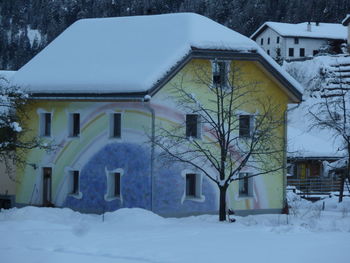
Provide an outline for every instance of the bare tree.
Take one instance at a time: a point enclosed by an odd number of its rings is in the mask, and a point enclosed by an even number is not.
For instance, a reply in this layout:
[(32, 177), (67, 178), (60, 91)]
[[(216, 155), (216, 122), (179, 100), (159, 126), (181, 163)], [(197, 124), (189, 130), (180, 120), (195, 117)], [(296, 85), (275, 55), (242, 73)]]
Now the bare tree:
[[(249, 81), (242, 69), (234, 63), (230, 63), (223, 61), (213, 61), (213, 72), (206, 67), (195, 67), (192, 74), (183, 74), (179, 81), (174, 82), (172, 86), (172, 99), (176, 102), (179, 109), (187, 114), (185, 122), (158, 127), (154, 142), (161, 150), (162, 157), (167, 161), (177, 161), (188, 165), (202, 172), (206, 177), (217, 185), (220, 193), (219, 214), (219, 221), (225, 221), (227, 216), (226, 201), (226, 192), (232, 182), (270, 173), (283, 169), (284, 146), (283, 133), (283, 115), (278, 104), (273, 102), (271, 98), (266, 97), (264, 90), (257, 82)], [(248, 172), (245, 177), (239, 175), (244, 172)], [(192, 89), (199, 86), (197, 90)]]
[(17, 87), (10, 86), (7, 80), (0, 78), (0, 160), (5, 166), (7, 174), (10, 176), (10, 179), (15, 180), (11, 176), (14, 165), (25, 165), (25, 155), (28, 150), (35, 148), (39, 148), (47, 150), (51, 150), (54, 146), (50, 143), (46, 143), (39, 138), (34, 136), (28, 136), (28, 130), (24, 124), (28, 119), (25, 106), (29, 103), (27, 94), (21, 89)]
[(320, 72), (320, 77), (319, 94), (317, 103), (316, 103), (309, 108), (309, 112), (312, 120), (311, 128), (322, 129), (330, 131), (335, 140), (340, 140), (341, 144), (341, 148), (339, 150), (345, 151), (344, 162), (337, 162), (344, 167), (334, 167), (337, 168), (341, 168), (345, 171), (341, 176), (341, 182), (339, 192), (339, 202), (342, 202), (343, 196), (344, 184), (347, 178), (350, 184), (350, 87), (349, 72), (346, 66), (348, 65), (343, 66), (336, 61), (336, 65), (322, 68)]

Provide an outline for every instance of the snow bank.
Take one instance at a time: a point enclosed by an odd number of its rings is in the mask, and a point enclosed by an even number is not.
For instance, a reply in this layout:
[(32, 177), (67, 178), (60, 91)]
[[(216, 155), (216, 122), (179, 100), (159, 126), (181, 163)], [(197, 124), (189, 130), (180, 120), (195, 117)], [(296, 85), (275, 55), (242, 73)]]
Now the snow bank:
[(106, 223), (117, 224), (128, 224), (133, 225), (140, 224), (144, 225), (151, 224), (163, 224), (165, 223), (165, 219), (156, 214), (153, 213), (147, 210), (138, 208), (125, 208), (117, 210), (114, 212), (109, 212), (105, 213), (105, 219)]

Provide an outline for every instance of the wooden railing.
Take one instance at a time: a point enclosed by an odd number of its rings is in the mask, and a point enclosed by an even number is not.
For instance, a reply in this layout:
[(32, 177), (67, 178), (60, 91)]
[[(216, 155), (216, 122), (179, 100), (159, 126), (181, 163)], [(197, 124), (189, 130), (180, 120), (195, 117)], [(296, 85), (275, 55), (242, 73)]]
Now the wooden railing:
[(288, 177), (287, 181), (287, 185), (290, 186), (294, 187), (300, 191), (304, 194), (321, 194), (330, 194), (331, 192), (335, 192), (339, 191), (340, 187), (340, 180), (338, 179), (327, 178), (297, 179), (289, 179)]

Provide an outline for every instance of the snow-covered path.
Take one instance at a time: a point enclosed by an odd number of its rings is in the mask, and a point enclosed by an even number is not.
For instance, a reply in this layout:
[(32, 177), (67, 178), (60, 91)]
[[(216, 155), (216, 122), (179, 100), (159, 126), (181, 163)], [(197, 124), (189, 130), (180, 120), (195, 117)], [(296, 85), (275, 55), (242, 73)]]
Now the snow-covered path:
[(35, 263), (68, 262), (100, 263), (115, 262), (135, 263), (144, 262), (154, 263), (181, 262), (282, 262), (286, 263), (318, 262), (348, 262), (348, 253), (350, 246), (350, 215), (345, 210), (339, 211), (321, 211), (311, 208), (299, 208), (299, 216), (288, 215), (288, 223), (286, 215), (266, 215), (239, 217), (236, 223), (217, 223), (217, 216), (203, 216), (178, 219), (164, 219), (147, 211), (139, 209), (122, 209), (116, 212), (106, 214), (104, 223), (101, 216), (80, 214), (67, 209), (38, 208), (28, 207), (20, 209), (14, 209), (0, 212), (0, 262), (8, 263), (17, 262)]

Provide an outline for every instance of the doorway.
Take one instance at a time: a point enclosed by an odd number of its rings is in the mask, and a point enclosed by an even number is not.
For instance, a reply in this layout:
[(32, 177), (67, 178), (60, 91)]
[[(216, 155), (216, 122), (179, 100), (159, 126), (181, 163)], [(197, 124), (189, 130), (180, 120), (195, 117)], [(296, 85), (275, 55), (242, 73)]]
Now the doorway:
[(43, 200), (42, 205), (48, 207), (53, 206), (52, 201), (52, 168), (50, 167), (44, 167), (43, 170)]

